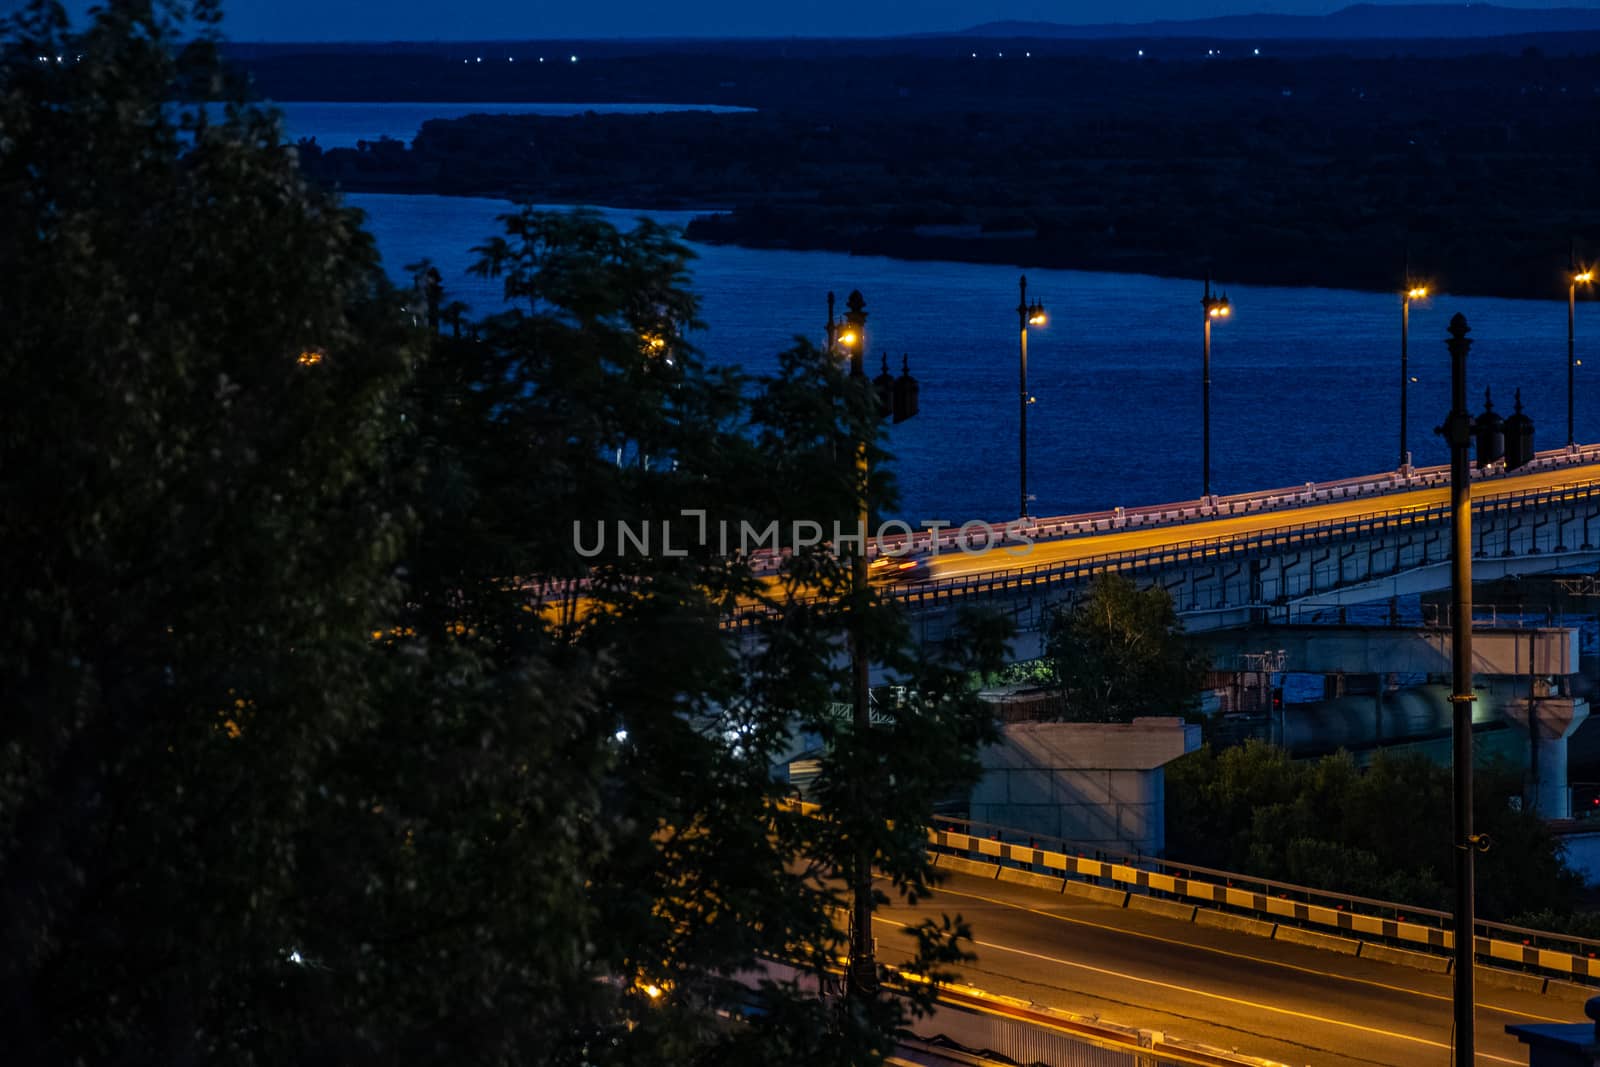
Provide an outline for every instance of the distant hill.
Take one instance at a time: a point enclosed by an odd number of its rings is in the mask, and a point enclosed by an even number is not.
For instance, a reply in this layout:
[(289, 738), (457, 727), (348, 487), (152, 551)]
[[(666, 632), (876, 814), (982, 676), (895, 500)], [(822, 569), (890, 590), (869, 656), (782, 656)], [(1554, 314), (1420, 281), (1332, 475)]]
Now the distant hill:
[(1513, 8), (1469, 2), (1465, 4), (1357, 4), (1326, 15), (1248, 14), (1189, 20), (1163, 20), (1141, 23), (1066, 24), (1030, 21), (993, 22), (939, 36), (968, 37), (1092, 39), (1121, 38), (1183, 38), (1335, 40), (1370, 39), (1494, 37), (1529, 34), (1600, 31), (1600, 9), (1566, 7), (1539, 9)]

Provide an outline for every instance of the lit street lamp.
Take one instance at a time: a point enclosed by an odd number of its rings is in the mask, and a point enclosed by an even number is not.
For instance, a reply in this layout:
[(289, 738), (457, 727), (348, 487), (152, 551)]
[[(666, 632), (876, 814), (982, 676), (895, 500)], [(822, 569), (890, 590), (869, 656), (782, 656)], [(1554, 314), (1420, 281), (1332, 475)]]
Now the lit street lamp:
[(1401, 344), (1400, 348), (1401, 364), (1399, 440), (1399, 469), (1406, 470), (1411, 466), (1407, 440), (1408, 420), (1408, 384), (1413, 380), (1408, 372), (1408, 342), (1410, 305), (1413, 300), (1422, 300), (1428, 296), (1428, 290), (1425, 286), (1413, 285), (1408, 264), (1402, 298)]
[[(899, 423), (919, 413), (919, 385), (909, 372), (908, 359), (903, 358), (903, 372), (897, 379), (889, 374), (885, 355), (883, 373), (869, 384), (864, 367), (866, 309), (862, 293), (853, 290), (848, 296), (842, 324), (834, 321), (834, 293), (828, 293), (827, 335), (830, 355), (849, 354), (852, 387), (873, 390), (877, 415)], [(859, 541), (852, 559), (852, 593), (856, 605), (849, 639), (852, 673), (852, 729), (862, 738), (870, 728), (870, 659), (862, 621), (862, 603), (869, 587), (866, 542), (868, 523), (868, 441), (864, 436), (856, 445), (857, 516)], [(873, 932), (872, 844), (865, 840), (858, 846), (851, 876), (852, 912), (847, 987), (853, 997), (873, 997), (878, 989)]]
[(1578, 270), (1572, 248), (1569, 244), (1569, 257), (1568, 274), (1569, 282), (1567, 330), (1567, 394), (1567, 443), (1569, 447), (1575, 443), (1574, 416), (1575, 368), (1576, 366), (1574, 340), (1575, 306), (1576, 289), (1579, 284), (1588, 285), (1594, 281), (1594, 270), (1588, 269)]
[(1203, 362), (1203, 498), (1210, 498), (1210, 399), (1211, 329), (1213, 320), (1225, 319), (1231, 315), (1231, 305), (1227, 296), (1221, 293), (1212, 295), (1208, 271), (1205, 280), (1205, 288), (1202, 300), (1204, 333)]
[(1019, 515), (1025, 518), (1029, 513), (1029, 495), (1027, 489), (1027, 413), (1032, 400), (1029, 394), (1027, 382), (1028, 332), (1029, 326), (1043, 326), (1048, 322), (1042, 303), (1035, 299), (1032, 303), (1028, 302), (1026, 276), (1021, 276), (1020, 281), (1020, 296), (1018, 308), (1020, 334), (1019, 443), (1020, 502)]

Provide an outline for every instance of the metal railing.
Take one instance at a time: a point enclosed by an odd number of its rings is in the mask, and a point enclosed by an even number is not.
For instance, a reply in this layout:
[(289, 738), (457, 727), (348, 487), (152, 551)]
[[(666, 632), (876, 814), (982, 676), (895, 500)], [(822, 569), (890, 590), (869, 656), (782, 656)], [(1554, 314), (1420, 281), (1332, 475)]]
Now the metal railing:
[[(1385, 942), (1436, 954), (1447, 954), (1454, 942), (1448, 912), (1134, 854), (1121, 853), (1078, 842), (972, 820), (935, 815), (933, 825), (945, 828), (930, 835), (930, 850), (1024, 870), (1038, 869), (1049, 853), (1088, 863), (1091, 875), (1085, 876), (1083, 862), (1048, 868), (1068, 878), (1191, 903), (1242, 914), (1269, 916), (1279, 924), (1286, 919), (1304, 927), (1329, 929), (1343, 935)], [(1600, 940), (1488, 921), (1475, 923), (1476, 951), (1480, 959), (1542, 970), (1590, 982), (1600, 981)], [(1040, 848), (1039, 840), (1055, 844), (1053, 849)], [(939, 843), (951, 840), (965, 849)]]
[[(1104, 573), (1129, 573), (1199, 562), (1219, 562), (1269, 549), (1290, 549), (1419, 528), (1447, 525), (1451, 515), (1448, 501), (1369, 512), (1328, 521), (1301, 522), (1260, 530), (1221, 534), (1085, 556), (884, 588), (885, 596), (917, 607), (955, 598), (1069, 583)], [(1568, 482), (1532, 490), (1512, 490), (1473, 498), (1474, 514), (1493, 514), (1527, 510), (1552, 504), (1600, 497), (1599, 478)], [(752, 606), (737, 614), (735, 619), (760, 617), (769, 613), (764, 606)], [(821, 598), (801, 598), (804, 603)]]

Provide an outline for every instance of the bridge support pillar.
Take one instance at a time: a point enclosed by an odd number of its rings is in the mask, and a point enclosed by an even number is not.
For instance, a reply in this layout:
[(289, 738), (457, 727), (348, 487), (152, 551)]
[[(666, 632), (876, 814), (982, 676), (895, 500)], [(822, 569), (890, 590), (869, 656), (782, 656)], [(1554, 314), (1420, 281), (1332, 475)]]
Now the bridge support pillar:
[(1504, 708), (1506, 718), (1528, 730), (1530, 753), (1525, 790), (1525, 803), (1543, 819), (1566, 819), (1571, 817), (1570, 792), (1567, 779), (1567, 746), (1569, 737), (1589, 716), (1588, 700), (1564, 696), (1535, 696), (1507, 702)]

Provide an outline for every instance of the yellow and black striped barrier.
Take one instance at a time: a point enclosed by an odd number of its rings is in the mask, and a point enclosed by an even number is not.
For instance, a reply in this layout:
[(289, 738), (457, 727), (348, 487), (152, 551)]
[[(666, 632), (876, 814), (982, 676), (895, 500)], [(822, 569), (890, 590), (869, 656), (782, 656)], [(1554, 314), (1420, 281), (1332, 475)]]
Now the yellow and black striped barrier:
[[(927, 832), (930, 848), (992, 863), (1015, 865), (1028, 870), (1138, 893), (1158, 892), (1196, 905), (1231, 908), (1288, 920), (1302, 927), (1319, 928), (1342, 935), (1404, 943), (1441, 956), (1453, 952), (1453, 931), (1436, 926), (1303, 902), (1254, 890), (1156, 872), (1129, 865), (1003, 842), (995, 839), (932, 828)], [(1479, 960), (1535, 968), (1561, 978), (1600, 979), (1600, 957), (1536, 946), (1535, 939), (1571, 940), (1558, 935), (1527, 931), (1528, 939), (1515, 941), (1478, 936), (1474, 947)], [(1400, 905), (1391, 906), (1397, 913), (1406, 910)]]

